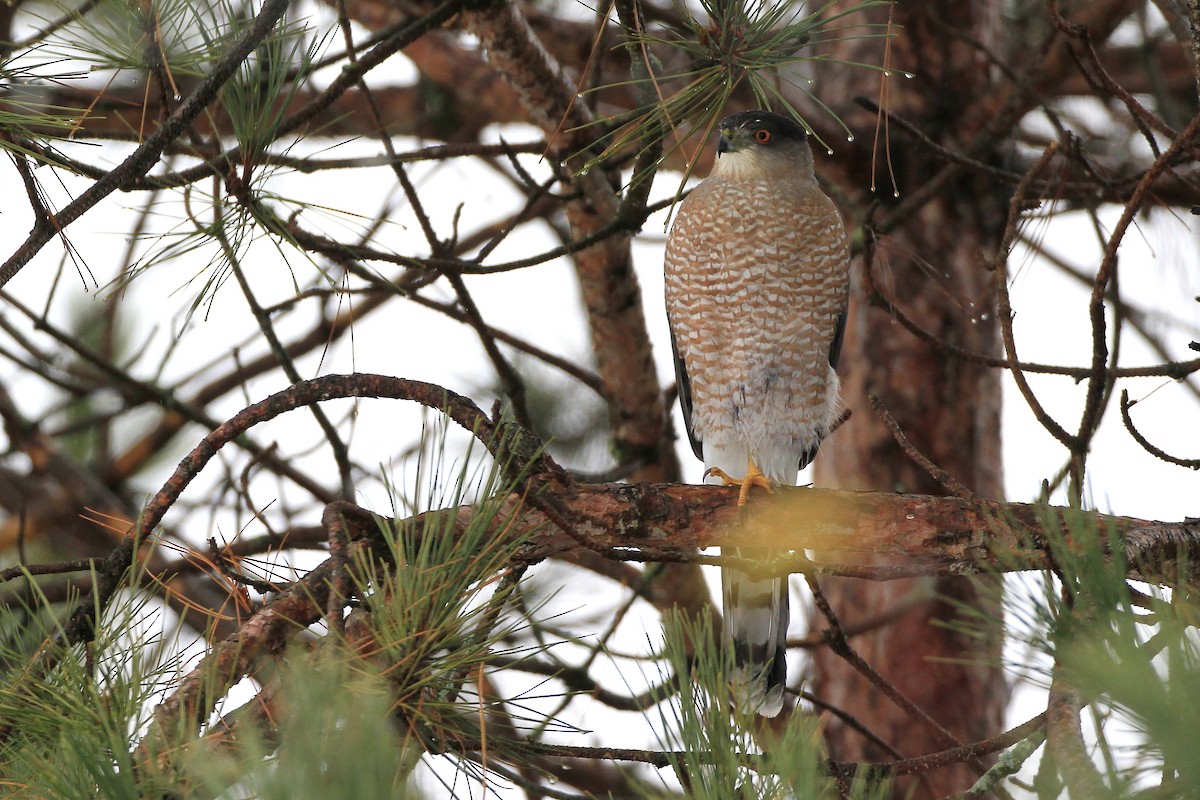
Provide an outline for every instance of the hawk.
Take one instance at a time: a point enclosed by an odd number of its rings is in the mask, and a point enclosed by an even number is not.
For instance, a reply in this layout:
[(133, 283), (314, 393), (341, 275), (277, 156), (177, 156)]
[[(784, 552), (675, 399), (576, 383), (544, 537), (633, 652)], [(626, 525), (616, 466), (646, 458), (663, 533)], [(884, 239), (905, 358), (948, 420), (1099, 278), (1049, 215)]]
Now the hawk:
[[(706, 480), (741, 486), (738, 503), (744, 506), (752, 486), (796, 485), (798, 471), (812, 460), (839, 412), (839, 381), (835, 370), (845, 324), (849, 290), (849, 251), (844, 225), (834, 205), (818, 185), (805, 129), (788, 117), (758, 110), (734, 114), (721, 121), (716, 160), (710, 174), (682, 201), (668, 237), (665, 259), (666, 306), (671, 330), (680, 400), (692, 449), (704, 463)], [(736, 667), (732, 682), (739, 703), (771, 718), (781, 712), (786, 674), (786, 638), (790, 614), (787, 578), (753, 580), (738, 570), (722, 568), (724, 627), (733, 647)], [(742, 548), (733, 551), (739, 557), (765, 561), (775, 554), (768, 548)]]

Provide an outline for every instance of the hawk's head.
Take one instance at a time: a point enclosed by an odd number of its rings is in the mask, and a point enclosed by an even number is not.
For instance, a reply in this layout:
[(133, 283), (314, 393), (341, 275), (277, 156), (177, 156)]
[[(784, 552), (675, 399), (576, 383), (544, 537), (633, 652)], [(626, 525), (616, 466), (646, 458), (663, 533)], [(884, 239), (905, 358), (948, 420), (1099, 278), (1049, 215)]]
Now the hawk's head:
[(753, 110), (730, 115), (721, 122), (719, 128), (720, 137), (717, 146), (718, 159), (714, 167), (714, 173), (731, 176), (799, 169), (806, 175), (812, 173), (812, 157), (806, 130), (791, 118), (766, 110)]

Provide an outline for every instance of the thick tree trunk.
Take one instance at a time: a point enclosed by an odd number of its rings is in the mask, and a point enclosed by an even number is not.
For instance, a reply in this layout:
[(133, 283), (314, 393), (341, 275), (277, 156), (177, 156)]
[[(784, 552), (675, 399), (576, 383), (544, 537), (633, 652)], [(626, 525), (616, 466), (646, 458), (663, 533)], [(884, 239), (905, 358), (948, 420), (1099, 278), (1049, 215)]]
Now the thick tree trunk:
[[(994, 353), (997, 342), (995, 315), (984, 314), (993, 297), (991, 263), (1003, 231), (1006, 198), (995, 189), (961, 172), (941, 191), (886, 235), (856, 263), (852, 306), (841, 367), (844, 400), (854, 416), (823, 448), (816, 466), (817, 484), (836, 488), (938, 493), (945, 490), (907, 455), (872, 409), (868, 394), (878, 395), (912, 442), (923, 453), (980, 496), (1001, 497), (998, 372), (952, 358), (916, 338), (870, 300), (875, 286), (927, 332), (972, 351)], [(1001, 634), (998, 580), (941, 578), (880, 583), (825, 579), (819, 584), (843, 623), (849, 625), (898, 608), (914, 592), (924, 599), (889, 625), (852, 639), (853, 648), (891, 683), (963, 743), (983, 738), (1001, 729), (1008, 693), (999, 664)], [(891, 107), (937, 141), (962, 151), (978, 134), (983, 121), (967, 113), (988, 83), (989, 68), (979, 51), (944, 35), (947, 24), (977, 43), (994, 37), (998, 3), (940, 2), (895, 6), (890, 67), (917, 73), (914, 79), (887, 78)], [(902, 710), (828, 649), (814, 657), (812, 690), (817, 697), (853, 715), (904, 757), (943, 750), (947, 743), (925, 722)], [(899, 197), (894, 199), (881, 145), (875, 181), (886, 205), (880, 219), (900, 208), (947, 165), (944, 160), (909, 140), (893, 135), (890, 147)], [(860, 74), (838, 79), (847, 88), (845, 114), (855, 121), (857, 153), (845, 161), (844, 186), (860, 198), (870, 176), (873, 121), (848, 105), (854, 94), (878, 99), (880, 77)], [(893, 756), (834, 718), (826, 729), (831, 757), (849, 760), (889, 760)], [(964, 791), (980, 773), (978, 765), (957, 765), (932, 774), (916, 786), (898, 786), (897, 797), (914, 788), (920, 797), (941, 797)], [(969, 635), (949, 623), (962, 619), (963, 607), (983, 612), (968, 624), (983, 636)], [(986, 162), (998, 157), (999, 141), (977, 156)], [(815, 610), (810, 625), (819, 630), (829, 623)], [(878, 39), (874, 56), (849, 59), (879, 64)], [(859, 51), (870, 45), (859, 40), (845, 45)], [(822, 87), (837, 86), (822, 75)]]

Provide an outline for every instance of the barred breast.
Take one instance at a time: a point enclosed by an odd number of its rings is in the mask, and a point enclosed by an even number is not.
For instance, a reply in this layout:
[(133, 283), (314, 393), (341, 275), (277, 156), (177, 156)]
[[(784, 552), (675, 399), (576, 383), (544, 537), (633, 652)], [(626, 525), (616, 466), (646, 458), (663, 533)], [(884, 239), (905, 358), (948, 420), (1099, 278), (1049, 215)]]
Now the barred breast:
[(776, 177), (729, 179), (710, 176), (680, 205), (666, 252), (666, 303), (676, 346), (690, 380), (692, 434), (701, 441), (737, 444), (753, 454), (784, 449), (794, 464), (824, 436), (838, 410), (838, 380), (829, 363), (830, 348), (848, 296), (848, 258), (843, 222), (832, 203), (812, 179), (794, 180)]

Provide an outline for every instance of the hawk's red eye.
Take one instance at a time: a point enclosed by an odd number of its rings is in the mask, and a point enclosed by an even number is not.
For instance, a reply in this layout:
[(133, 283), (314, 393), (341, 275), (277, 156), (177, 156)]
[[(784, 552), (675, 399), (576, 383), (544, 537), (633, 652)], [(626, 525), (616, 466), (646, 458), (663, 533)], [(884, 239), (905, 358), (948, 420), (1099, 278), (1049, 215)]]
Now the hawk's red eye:
[(767, 129), (758, 129), (753, 135), (757, 142), (765, 144), (770, 142), (772, 138), (771, 132)]

